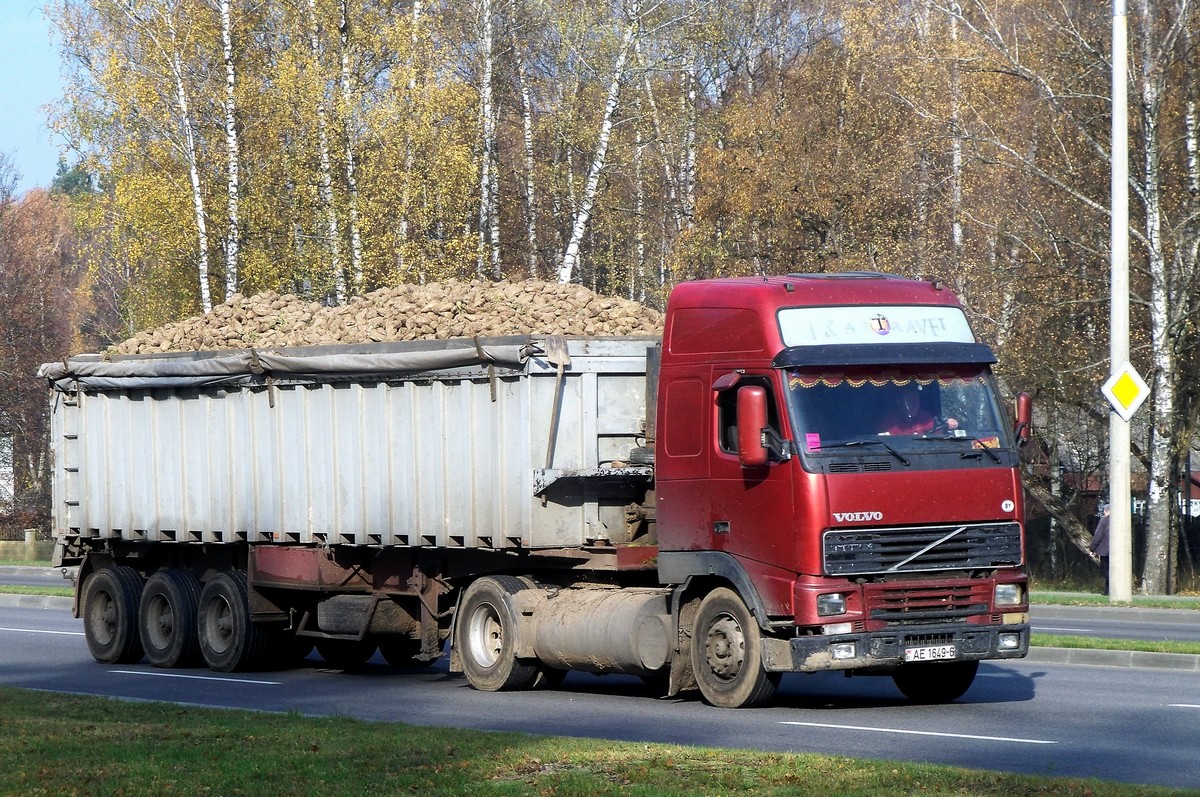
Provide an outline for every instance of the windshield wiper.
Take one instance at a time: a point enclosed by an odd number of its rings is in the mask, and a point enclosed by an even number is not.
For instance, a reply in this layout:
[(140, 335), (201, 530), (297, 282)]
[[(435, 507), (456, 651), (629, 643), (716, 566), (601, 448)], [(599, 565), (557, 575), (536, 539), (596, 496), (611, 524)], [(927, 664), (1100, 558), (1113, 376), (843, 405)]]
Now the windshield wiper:
[(883, 447), (899, 461), (906, 466), (911, 465), (910, 461), (901, 454), (894, 448), (882, 440), (857, 440), (833, 444), (826, 444), (822, 445), (822, 449), (866, 446), (871, 445), (875, 445)]

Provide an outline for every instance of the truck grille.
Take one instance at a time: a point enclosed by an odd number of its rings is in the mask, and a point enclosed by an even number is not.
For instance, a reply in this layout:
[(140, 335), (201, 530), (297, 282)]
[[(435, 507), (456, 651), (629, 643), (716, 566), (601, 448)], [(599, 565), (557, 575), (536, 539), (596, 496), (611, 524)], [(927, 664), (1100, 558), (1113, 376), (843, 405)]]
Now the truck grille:
[(882, 621), (894, 626), (953, 621), (989, 613), (992, 584), (988, 581), (962, 582), (945, 585), (891, 587), (884, 585), (869, 586), (864, 590), (868, 616), (871, 620)]
[(1020, 565), (1022, 560), (1020, 526), (1016, 523), (994, 523), (987, 524), (875, 529), (829, 530), (823, 536), (824, 573), (833, 576), (899, 573), (955, 569), (973, 569)]

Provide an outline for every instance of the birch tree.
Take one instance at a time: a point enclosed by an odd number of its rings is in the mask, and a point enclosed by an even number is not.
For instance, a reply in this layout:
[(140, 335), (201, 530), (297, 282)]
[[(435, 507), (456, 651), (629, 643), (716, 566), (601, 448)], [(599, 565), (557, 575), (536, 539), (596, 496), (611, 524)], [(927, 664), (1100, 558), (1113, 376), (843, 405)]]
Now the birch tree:
[(340, 116), (342, 120), (342, 137), (344, 149), (344, 167), (347, 196), (347, 224), (350, 242), (350, 259), (351, 287), (356, 294), (361, 293), (363, 285), (363, 248), (359, 218), (359, 195), (355, 152), (354, 131), (351, 118), (355, 104), (350, 63), (350, 30), (351, 26), (349, 0), (339, 0), (339, 85), (342, 104)]
[(494, 54), (494, 22), (492, 0), (480, 0), (478, 24), (479, 28), (479, 112), (481, 136), (480, 148), (479, 225), (479, 241), (477, 273), (480, 278), (490, 275), (493, 279), (500, 279), (499, 204), (496, 155), (497, 141), (497, 124), (493, 88)]
[(570, 235), (558, 269), (558, 281), (562, 283), (571, 282), (580, 257), (580, 247), (588, 226), (599, 187), (600, 177), (604, 169), (622, 82), (625, 78), (626, 64), (637, 33), (640, 20), (640, 0), (633, 0), (626, 9), (627, 22), (608, 88), (600, 128), (587, 179), (580, 201), (575, 213)]
[(240, 207), (241, 189), (240, 182), (241, 166), (240, 143), (237, 122), (237, 77), (234, 57), (232, 0), (219, 0), (219, 9), (222, 44), (222, 57), (225, 73), (224, 128), (227, 159), (227, 227), (225, 237), (225, 300), (238, 291), (239, 271), (239, 255), (241, 238), (240, 219)]
[(150, 8), (141, 14), (129, 0), (108, 0), (125, 16), (131, 28), (142, 36), (149, 45), (157, 63), (166, 67), (166, 73), (161, 75), (164, 84), (171, 87), (180, 136), (178, 146), (187, 168), (196, 238), (195, 260), (201, 307), (206, 314), (212, 310), (211, 288), (209, 282), (209, 258), (208, 225), (204, 194), (201, 185), (198, 135), (184, 66), (183, 46), (178, 28), (178, 17), (185, 11), (181, 2), (158, 9)]
[(345, 303), (347, 296), (347, 288), (341, 250), (340, 229), (333, 194), (333, 169), (331, 157), (329, 135), (329, 112), (323, 73), (323, 61), (324, 49), (321, 39), (321, 29), (317, 15), (316, 0), (306, 0), (307, 37), (310, 54), (309, 68), (313, 71), (310, 81), (312, 86), (314, 109), (316, 117), (316, 139), (315, 144), (318, 161), (318, 197), (329, 261), (328, 270), (332, 279), (335, 301), (339, 304)]

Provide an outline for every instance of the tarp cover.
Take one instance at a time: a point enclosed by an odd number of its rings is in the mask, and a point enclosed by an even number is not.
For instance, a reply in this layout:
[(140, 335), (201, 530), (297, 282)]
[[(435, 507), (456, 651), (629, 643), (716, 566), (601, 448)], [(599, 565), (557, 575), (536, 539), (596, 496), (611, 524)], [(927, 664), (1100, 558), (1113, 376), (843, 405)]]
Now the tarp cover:
[(260, 384), (272, 379), (321, 382), (361, 379), (378, 380), (444, 373), (448, 370), (493, 366), (505, 370), (522, 371), (528, 358), (543, 353), (540, 347), (528, 337), (438, 340), (397, 343), (361, 344), (282, 349), (125, 356), (107, 360), (95, 355), (82, 355), (62, 362), (46, 363), (39, 368), (38, 375), (49, 380), (53, 388), (62, 392), (207, 387)]

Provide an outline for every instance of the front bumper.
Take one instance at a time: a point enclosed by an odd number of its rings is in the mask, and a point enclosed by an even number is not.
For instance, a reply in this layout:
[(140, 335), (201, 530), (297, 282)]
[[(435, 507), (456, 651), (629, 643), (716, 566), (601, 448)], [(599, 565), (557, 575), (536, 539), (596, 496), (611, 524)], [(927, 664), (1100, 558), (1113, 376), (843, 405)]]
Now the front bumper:
[[(764, 668), (772, 672), (814, 672), (844, 670), (871, 670), (889, 672), (904, 664), (906, 648), (954, 645), (956, 661), (1023, 658), (1028, 652), (1030, 629), (1028, 622), (994, 626), (936, 625), (920, 626), (876, 632), (838, 635), (799, 636), (788, 639), (764, 639)], [(1017, 646), (1000, 647), (1000, 635), (1017, 635)], [(847, 643), (854, 643), (853, 655), (847, 655)], [(839, 655), (835, 657), (835, 646), (839, 646)]]

